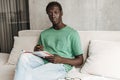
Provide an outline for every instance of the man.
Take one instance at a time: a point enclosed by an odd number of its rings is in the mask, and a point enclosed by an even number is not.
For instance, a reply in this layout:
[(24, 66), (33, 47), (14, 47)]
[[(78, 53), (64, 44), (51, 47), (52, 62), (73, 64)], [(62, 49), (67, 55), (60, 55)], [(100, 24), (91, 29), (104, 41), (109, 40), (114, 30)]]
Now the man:
[(79, 36), (79, 34), (73, 29), (68, 26), (62, 22), (62, 17), (63, 13), (61, 5), (57, 2), (51, 2), (47, 5), (46, 10), (46, 11), (50, 20), (52, 23), (52, 27), (51, 27), (48, 29), (47, 29), (40, 34), (40, 38), (38, 42), (38, 46), (37, 44), (34, 49), (36, 51), (42, 50), (47, 51), (51, 54), (53, 54), (53, 56), (48, 56), (44, 58), (39, 57), (31, 54), (22, 54), (19, 59), (17, 66), (15, 75), (14, 80), (57, 80), (60, 78), (64, 78), (68, 71), (69, 72), (72, 68), (74, 66), (79, 66), (83, 63), (83, 59), (80, 41)]

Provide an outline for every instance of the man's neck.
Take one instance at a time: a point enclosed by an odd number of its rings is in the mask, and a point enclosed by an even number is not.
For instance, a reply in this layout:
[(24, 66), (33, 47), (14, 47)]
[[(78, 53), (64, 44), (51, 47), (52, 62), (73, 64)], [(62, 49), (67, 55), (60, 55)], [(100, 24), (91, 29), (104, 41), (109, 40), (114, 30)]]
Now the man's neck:
[(61, 23), (57, 25), (53, 25), (53, 28), (57, 30), (59, 30), (66, 26), (64, 23)]

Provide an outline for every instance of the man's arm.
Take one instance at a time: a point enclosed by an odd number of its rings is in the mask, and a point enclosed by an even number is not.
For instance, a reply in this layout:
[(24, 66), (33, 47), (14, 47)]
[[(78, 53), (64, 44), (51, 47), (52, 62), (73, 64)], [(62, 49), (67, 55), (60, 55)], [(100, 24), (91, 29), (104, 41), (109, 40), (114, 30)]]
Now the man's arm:
[(43, 48), (45, 48), (41, 45), (37, 45), (34, 47), (34, 51), (43, 51)]
[(53, 63), (57, 63), (68, 64), (74, 66), (78, 66), (82, 65), (83, 61), (83, 55), (82, 54), (78, 56), (77, 56), (73, 59), (64, 58), (57, 55), (51, 56), (47, 56), (46, 59), (47, 59), (51, 62)]

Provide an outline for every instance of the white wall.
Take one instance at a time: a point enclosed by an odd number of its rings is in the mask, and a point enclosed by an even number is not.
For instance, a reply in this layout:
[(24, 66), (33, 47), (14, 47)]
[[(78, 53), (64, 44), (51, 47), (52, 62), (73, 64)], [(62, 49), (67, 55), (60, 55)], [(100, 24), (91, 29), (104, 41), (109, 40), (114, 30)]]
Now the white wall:
[[(59, 2), (60, 2), (63, 8), (63, 19), (64, 23), (65, 23), (74, 28), (78, 30), (120, 30), (120, 0), (55, 0)], [(30, 18), (30, 25), (31, 29), (45, 29), (51, 26), (51, 24), (47, 15), (45, 11), (47, 3), (54, 0), (29, 0), (29, 4)]]

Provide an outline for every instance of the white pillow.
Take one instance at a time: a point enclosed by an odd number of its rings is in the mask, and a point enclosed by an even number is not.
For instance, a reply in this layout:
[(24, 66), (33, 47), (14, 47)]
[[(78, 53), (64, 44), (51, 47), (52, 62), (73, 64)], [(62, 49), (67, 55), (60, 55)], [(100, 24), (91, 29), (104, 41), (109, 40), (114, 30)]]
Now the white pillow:
[(89, 55), (88, 53), (89, 57), (88, 56), (87, 60), (83, 66), (81, 70), (82, 73), (87, 73), (91, 74), (96, 75), (107, 77), (120, 79), (120, 42), (106, 41), (95, 40), (91, 41), (89, 48)]
[(21, 52), (21, 50), (33, 51), (34, 47), (37, 43), (38, 39), (38, 37), (14, 37), (14, 45), (11, 51), (10, 56), (8, 60), (8, 64), (16, 64), (19, 56)]

